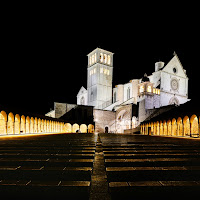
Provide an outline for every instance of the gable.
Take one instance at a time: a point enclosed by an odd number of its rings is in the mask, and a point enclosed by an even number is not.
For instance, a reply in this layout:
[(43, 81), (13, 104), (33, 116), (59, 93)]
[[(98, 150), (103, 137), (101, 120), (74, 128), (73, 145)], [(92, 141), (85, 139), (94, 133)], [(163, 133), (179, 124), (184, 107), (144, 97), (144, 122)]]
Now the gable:
[(186, 72), (185, 72), (181, 63), (177, 55), (175, 54), (174, 56), (162, 70), (162, 71), (175, 75), (180, 77), (187, 78)]
[(87, 91), (83, 86), (82, 86), (79, 91), (77, 95), (78, 96), (82, 95), (88, 92)]

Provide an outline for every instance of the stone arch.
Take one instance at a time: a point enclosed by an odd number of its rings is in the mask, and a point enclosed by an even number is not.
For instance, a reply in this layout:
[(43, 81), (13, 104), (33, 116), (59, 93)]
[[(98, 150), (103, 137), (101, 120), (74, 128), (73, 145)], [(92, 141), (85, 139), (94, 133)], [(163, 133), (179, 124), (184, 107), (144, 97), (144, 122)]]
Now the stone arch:
[(30, 133), (30, 117), (28, 115), (26, 118), (26, 133)]
[(19, 114), (17, 114), (15, 116), (15, 120), (14, 127), (15, 131), (14, 129), (15, 134), (20, 134), (20, 118)]
[(0, 134), (6, 134), (7, 132), (7, 115), (5, 111), (1, 111), (0, 116)]
[(167, 135), (170, 136), (172, 135), (172, 125), (171, 120), (168, 120), (167, 123)]
[(176, 119), (174, 117), (172, 120), (172, 136), (176, 136), (177, 134), (177, 126)]
[(182, 119), (180, 116), (177, 120), (177, 135), (179, 136), (183, 136), (183, 124)]
[(199, 130), (198, 117), (196, 115), (192, 115), (190, 119), (191, 127), (191, 136), (199, 136)]
[(46, 122), (46, 132), (50, 132), (50, 121), (48, 119)]
[(42, 119), (41, 122), (41, 127), (40, 131), (43, 132), (44, 132), (44, 119)]
[(66, 133), (72, 133), (72, 125), (70, 123), (67, 123), (64, 125), (64, 129)]
[(88, 133), (94, 133), (94, 125), (93, 124), (89, 124), (88, 127)]
[(157, 129), (156, 122), (154, 122), (154, 135), (158, 134), (157, 133)]
[(52, 132), (52, 122), (53, 121), (49, 120), (48, 128), (48, 132)]
[(159, 121), (157, 121), (156, 124), (156, 129), (157, 131), (156, 135), (159, 135), (160, 128), (159, 127), (160, 123), (159, 125)]
[(163, 135), (163, 123), (164, 122), (160, 121), (160, 135)]
[(87, 125), (85, 124), (81, 124), (80, 127), (80, 132), (83, 133), (87, 133)]
[(35, 118), (31, 117), (30, 124), (30, 133), (34, 133), (34, 119)]
[(44, 132), (47, 132), (47, 120), (45, 118), (44, 123), (44, 127), (43, 128)]
[(150, 125), (151, 129), (151, 135), (153, 135), (153, 130), (154, 128), (153, 123), (152, 121)]
[(12, 112), (10, 112), (8, 116), (7, 130), (8, 134), (14, 134), (14, 116)]
[(41, 119), (39, 117), (38, 122), (38, 127), (37, 125), (38, 133), (42, 132), (41, 131)]
[(24, 114), (23, 116), (22, 114), (21, 118), (20, 122), (21, 120), (20, 129), (20, 133), (26, 133), (26, 120)]
[(76, 122), (75, 124), (73, 124), (72, 128), (72, 132), (75, 133), (79, 132), (79, 126)]
[(37, 117), (35, 117), (34, 122), (34, 133), (37, 133), (38, 131), (38, 121)]
[(180, 105), (180, 103), (177, 97), (172, 97), (169, 102), (169, 105), (178, 105), (176, 106)]
[(188, 116), (185, 116), (183, 120), (184, 134), (184, 136), (190, 136), (190, 121)]
[(163, 122), (163, 135), (165, 135), (166, 137), (167, 133), (167, 123), (165, 119)]

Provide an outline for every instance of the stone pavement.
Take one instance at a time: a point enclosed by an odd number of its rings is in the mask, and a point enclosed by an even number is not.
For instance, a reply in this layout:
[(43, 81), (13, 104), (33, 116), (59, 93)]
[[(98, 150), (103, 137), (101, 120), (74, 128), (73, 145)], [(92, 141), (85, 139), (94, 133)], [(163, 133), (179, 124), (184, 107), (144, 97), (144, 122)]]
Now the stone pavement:
[(173, 138), (138, 135), (109, 135), (101, 134), (101, 139), (103, 148), (108, 184), (112, 199), (143, 199), (150, 198), (154, 199), (169, 198), (182, 198), (187, 196), (192, 197), (200, 194), (200, 139), (195, 140), (179, 138)]
[(160, 198), (167, 197), (172, 198), (178, 194), (179, 198), (188, 195), (191, 197), (199, 193), (200, 189), (200, 140), (172, 138), (154, 136), (111, 134), (54, 134), (25, 137), (0, 137), (0, 189), (1, 195), (7, 198), (12, 197), (38, 198), (51, 197), (63, 197), (67, 199), (87, 199), (94, 200), (99, 199), (103, 200), (118, 199), (146, 199), (147, 197)]

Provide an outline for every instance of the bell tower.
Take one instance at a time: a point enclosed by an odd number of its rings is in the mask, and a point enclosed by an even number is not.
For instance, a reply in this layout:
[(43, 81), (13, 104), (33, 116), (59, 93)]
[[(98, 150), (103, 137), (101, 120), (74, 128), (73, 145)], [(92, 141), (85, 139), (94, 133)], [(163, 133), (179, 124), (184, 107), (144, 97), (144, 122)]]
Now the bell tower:
[(94, 107), (98, 109), (102, 109), (108, 105), (112, 103), (112, 87), (113, 67), (113, 53), (99, 48), (97, 48), (87, 55), (88, 57), (88, 66), (87, 81), (88, 101), (88, 105), (94, 106)]

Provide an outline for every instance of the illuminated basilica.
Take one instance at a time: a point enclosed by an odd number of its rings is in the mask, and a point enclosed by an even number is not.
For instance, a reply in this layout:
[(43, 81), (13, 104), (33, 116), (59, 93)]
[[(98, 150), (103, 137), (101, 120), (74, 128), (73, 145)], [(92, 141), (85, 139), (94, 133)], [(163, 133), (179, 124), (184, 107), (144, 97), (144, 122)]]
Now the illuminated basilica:
[(144, 121), (152, 118), (170, 109), (170, 105), (176, 105), (178, 106), (189, 101), (188, 96), (188, 77), (176, 53), (175, 53), (170, 61), (166, 64), (160, 61), (155, 63), (155, 71), (150, 75), (145, 74), (141, 79), (133, 79), (124, 84), (118, 84), (113, 88), (112, 84), (113, 74), (113, 53), (99, 48), (97, 48), (88, 54), (87, 81), (87, 89), (82, 86), (77, 95), (77, 105), (93, 106), (94, 110), (93, 112), (96, 132), (128, 132), (136, 128)]

